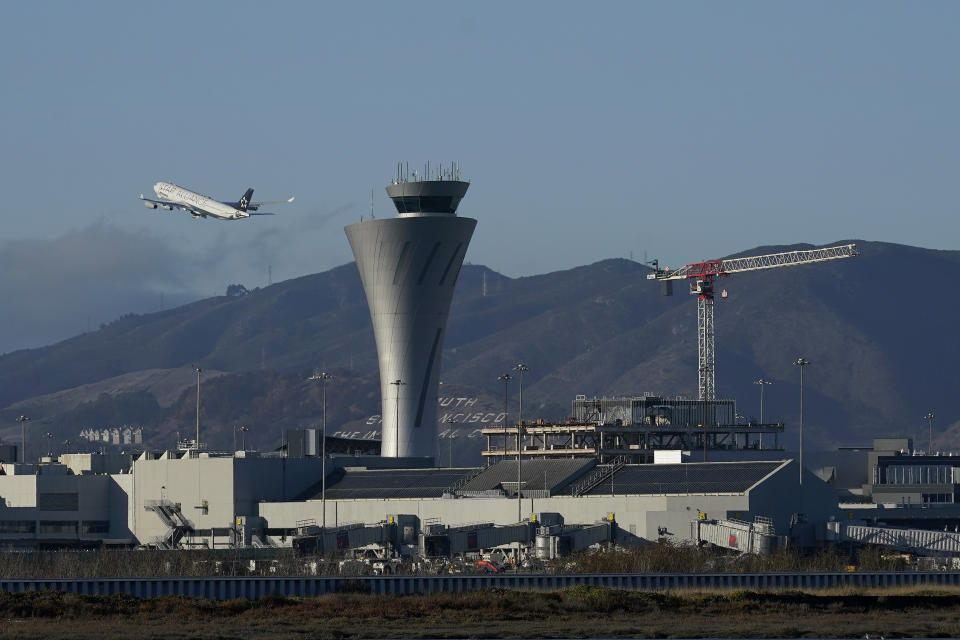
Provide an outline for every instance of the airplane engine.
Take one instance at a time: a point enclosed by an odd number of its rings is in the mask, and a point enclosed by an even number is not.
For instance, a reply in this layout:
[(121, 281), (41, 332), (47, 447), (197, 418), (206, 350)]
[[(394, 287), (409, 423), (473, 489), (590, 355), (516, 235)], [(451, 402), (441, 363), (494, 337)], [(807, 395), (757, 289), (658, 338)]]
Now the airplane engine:
[(157, 207), (158, 206), (154, 203), (148, 202), (144, 202), (144, 205), (148, 208), (152, 209), (156, 209)]
[(169, 205), (161, 205), (162, 208), (169, 211), (173, 209), (173, 207)]

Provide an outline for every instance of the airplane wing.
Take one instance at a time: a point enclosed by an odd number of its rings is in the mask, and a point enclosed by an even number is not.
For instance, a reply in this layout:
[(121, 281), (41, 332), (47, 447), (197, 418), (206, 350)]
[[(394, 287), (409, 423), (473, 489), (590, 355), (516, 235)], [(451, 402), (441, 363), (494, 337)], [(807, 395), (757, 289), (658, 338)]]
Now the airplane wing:
[(262, 201), (252, 202), (248, 205), (247, 210), (250, 211), (255, 211), (264, 205), (282, 204), (294, 202), (295, 197), (290, 197), (289, 199), (280, 201)]
[(140, 194), (139, 199), (146, 202), (153, 203), (159, 205), (169, 206), (173, 203), (163, 200), (155, 200), (150, 198), (146, 198), (143, 194)]
[(154, 205), (152, 208), (160, 207), (167, 210), (180, 209), (195, 215), (200, 215), (199, 213), (184, 205), (164, 200), (155, 200), (150, 198), (146, 198), (143, 194), (140, 194), (139, 199), (145, 202)]

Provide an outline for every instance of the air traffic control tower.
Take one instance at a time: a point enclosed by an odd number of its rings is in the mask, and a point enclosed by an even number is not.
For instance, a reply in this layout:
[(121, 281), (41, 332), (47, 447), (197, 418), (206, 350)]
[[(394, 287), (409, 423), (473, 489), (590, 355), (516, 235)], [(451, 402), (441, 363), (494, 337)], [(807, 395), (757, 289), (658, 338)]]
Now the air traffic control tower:
[(364, 221), (346, 226), (345, 231), (354, 254), (370, 310), (377, 348), (381, 381), (382, 423), (382, 457), (434, 457), (437, 434), (436, 412), (441, 358), (448, 315), (455, 285), (477, 220), (455, 216), (457, 208), (470, 183), (460, 180), (459, 165), (453, 164), (447, 169), (432, 173), (428, 165), (423, 175), (398, 167), (397, 175), (386, 189), (397, 210), (397, 217)]

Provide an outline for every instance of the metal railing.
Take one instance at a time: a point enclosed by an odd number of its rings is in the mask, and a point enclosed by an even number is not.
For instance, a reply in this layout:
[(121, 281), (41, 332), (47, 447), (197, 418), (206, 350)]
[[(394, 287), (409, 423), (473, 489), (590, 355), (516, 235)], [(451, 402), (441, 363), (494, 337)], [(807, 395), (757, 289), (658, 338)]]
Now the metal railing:
[(575, 497), (582, 496), (598, 485), (609, 479), (627, 463), (627, 456), (620, 455), (613, 459), (609, 465), (598, 466), (587, 476), (573, 485), (571, 489), (571, 494)]
[(523, 574), (358, 576), (271, 576), (191, 578), (184, 577), (61, 579), (16, 579), (0, 580), (0, 591), (15, 592), (59, 591), (83, 595), (105, 595), (124, 594), (144, 598), (174, 595), (215, 600), (254, 599), (270, 595), (290, 597), (309, 597), (342, 591), (400, 595), (488, 589), (494, 587), (523, 590), (550, 590), (582, 585), (630, 590), (658, 591), (684, 589), (827, 589), (839, 587), (869, 587), (878, 588), (926, 585), (960, 585), (960, 571), (910, 571), (903, 572), (738, 573), (713, 574), (677, 573), (613, 574)]
[(482, 473), (488, 468), (486, 467), (481, 467), (473, 469), (473, 471), (463, 476), (452, 485), (443, 491), (443, 495), (448, 495), (455, 496), (458, 490)]

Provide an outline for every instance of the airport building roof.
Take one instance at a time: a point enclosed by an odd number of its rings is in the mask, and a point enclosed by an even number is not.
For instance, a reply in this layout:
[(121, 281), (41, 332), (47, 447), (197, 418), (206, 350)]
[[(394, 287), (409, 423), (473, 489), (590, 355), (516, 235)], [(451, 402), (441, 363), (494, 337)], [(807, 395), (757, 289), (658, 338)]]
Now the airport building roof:
[[(326, 493), (327, 499), (384, 499), (407, 498), (441, 498), (444, 491), (467, 475), (475, 472), (476, 468), (379, 469), (346, 468), (339, 479), (335, 476), (329, 478)], [(321, 496), (318, 490), (312, 499), (320, 500)]]
[[(515, 460), (506, 460), (485, 468), (374, 469), (353, 467), (339, 469), (328, 476), (326, 494), (327, 499), (368, 499), (439, 498), (455, 487), (457, 496), (515, 495), (517, 479), (517, 464)], [(616, 471), (612, 479), (605, 479), (587, 491), (583, 495), (635, 495), (744, 493), (782, 465), (784, 461), (744, 461), (735, 462), (626, 465)], [(602, 469), (592, 458), (524, 460), (521, 466), (523, 492), (547, 492), (551, 495), (569, 495), (574, 482), (596, 469)], [(315, 485), (306, 499), (320, 500), (320, 489)]]
[(782, 465), (785, 461), (750, 461), (746, 462), (695, 463), (640, 465), (627, 465), (615, 472), (612, 478), (604, 481), (586, 492), (587, 495), (633, 494), (638, 495), (738, 493), (744, 493)]
[[(595, 459), (577, 458), (575, 459), (539, 459), (523, 460), (521, 467), (523, 491), (541, 491), (548, 490), (554, 495), (596, 464)], [(515, 495), (517, 480), (517, 460), (504, 460), (488, 467), (457, 490), (459, 495), (469, 495), (473, 493), (488, 492), (502, 489), (511, 495)]]

